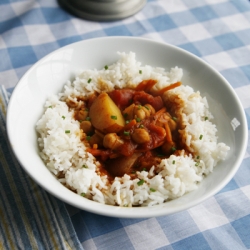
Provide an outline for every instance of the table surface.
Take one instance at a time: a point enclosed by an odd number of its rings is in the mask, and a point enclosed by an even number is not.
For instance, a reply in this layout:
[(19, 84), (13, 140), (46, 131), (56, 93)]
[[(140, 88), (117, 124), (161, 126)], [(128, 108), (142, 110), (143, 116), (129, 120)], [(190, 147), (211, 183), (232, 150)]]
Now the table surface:
[[(0, 85), (4, 85), (10, 95), (22, 75), (36, 62), (49, 53), (67, 44), (86, 39), (107, 36), (130, 36), (143, 37), (172, 44), (189, 51), (209, 63), (223, 75), (230, 83), (239, 97), (244, 108), (248, 123), (250, 125), (250, 1), (243, 0), (149, 0), (143, 9), (133, 16), (122, 20), (111, 22), (95, 22), (80, 19), (68, 13), (60, 8), (55, 0), (0, 0)], [(250, 249), (250, 140), (248, 136), (248, 146), (242, 163), (237, 173), (227, 186), (217, 194), (199, 205), (182, 212), (163, 217), (143, 219), (127, 219), (111, 218), (94, 214), (74, 208), (57, 201), (67, 225), (69, 233), (69, 239), (64, 242), (59, 249), (79, 249), (81, 246), (86, 249)], [(0, 203), (0, 248), (11, 248), (11, 239), (16, 237), (16, 242), (27, 249), (47, 249), (51, 246), (49, 242), (41, 241), (33, 248), (33, 237), (44, 239), (45, 229), (35, 230), (34, 220), (30, 223), (31, 218), (35, 217), (33, 209), (26, 219), (27, 226), (29, 222), (31, 235), (23, 235), (25, 230), (21, 230), (9, 213), (8, 222), (4, 223), (5, 218), (1, 206), (8, 206)], [(60, 226), (63, 233), (64, 228), (55, 218), (47, 223), (52, 230), (58, 230)], [(20, 207), (20, 199), (16, 196), (8, 199), (10, 204)], [(51, 207), (56, 206), (52, 197), (48, 196), (47, 204), (53, 203)], [(2, 189), (0, 184), (1, 196), (5, 197), (7, 191)], [(72, 235), (72, 241), (79, 241), (81, 245), (71, 244), (70, 239)], [(4, 166), (0, 165), (1, 173)], [(63, 212), (66, 206), (68, 212)], [(29, 186), (35, 184), (27, 182)], [(54, 229), (56, 224), (58, 228)]]

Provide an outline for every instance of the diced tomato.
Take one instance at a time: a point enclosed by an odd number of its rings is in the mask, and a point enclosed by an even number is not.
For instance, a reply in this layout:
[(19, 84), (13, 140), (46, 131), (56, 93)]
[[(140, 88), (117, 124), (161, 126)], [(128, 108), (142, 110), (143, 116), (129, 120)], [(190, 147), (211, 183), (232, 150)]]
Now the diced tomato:
[(130, 140), (126, 141), (122, 146), (123, 147), (120, 147), (118, 151), (119, 151), (119, 153), (125, 156), (131, 156), (134, 152), (137, 146), (138, 145), (134, 143)]
[(166, 134), (166, 133), (165, 129), (159, 126), (153, 125), (155, 124), (150, 124), (148, 127), (149, 131), (150, 129), (150, 133), (152, 140), (152, 145), (153, 147), (151, 148), (155, 148), (158, 147), (163, 144)]
[(125, 109), (126, 107), (130, 105), (134, 95), (135, 91), (131, 89), (123, 89), (119, 90), (114, 90), (111, 92), (109, 94), (110, 97), (121, 110)]
[(164, 105), (161, 97), (159, 96), (157, 96), (155, 97), (143, 91), (139, 91), (135, 93), (133, 99), (134, 102), (138, 102), (143, 105), (149, 104), (154, 107), (155, 110), (157, 111), (163, 107)]

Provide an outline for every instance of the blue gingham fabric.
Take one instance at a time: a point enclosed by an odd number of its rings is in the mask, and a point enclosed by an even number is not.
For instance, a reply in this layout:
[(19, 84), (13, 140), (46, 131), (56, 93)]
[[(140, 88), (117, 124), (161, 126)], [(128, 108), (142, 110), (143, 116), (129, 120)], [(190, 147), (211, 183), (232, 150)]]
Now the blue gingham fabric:
[[(60, 8), (55, 0), (0, 0), (0, 85), (4, 85), (10, 95), (21, 76), (38, 60), (52, 51), (70, 43), (86, 39), (105, 36), (133, 36), (144, 37), (175, 45), (191, 52), (205, 60), (221, 73), (230, 83), (238, 95), (243, 105), (249, 126), (250, 122), (250, 2), (246, 0), (149, 0), (144, 8), (135, 15), (123, 20), (112, 22), (94, 22), (80, 19), (69, 14)], [(227, 186), (217, 194), (203, 203), (188, 210), (167, 216), (145, 219), (127, 219), (111, 218), (90, 213), (62, 204), (62, 210), (66, 206), (69, 214), (63, 212), (57, 220), (61, 221), (71, 219), (74, 228), (61, 227), (62, 232), (72, 235), (73, 242), (75, 233), (84, 249), (163, 249), (172, 250), (185, 249), (228, 249), (237, 250), (250, 249), (250, 138), (247, 139), (249, 143), (242, 163), (237, 173)], [(2, 207), (0, 207), (0, 249), (7, 247), (8, 232), (16, 235), (14, 240), (17, 241), (25, 235), (27, 239), (19, 249), (29, 249), (30, 242), (36, 241), (39, 234), (44, 235), (42, 227), (39, 232), (26, 236), (37, 229), (29, 219), (25, 221), (31, 228), (31, 232), (24, 229), (20, 231), (11, 225), (17, 217), (11, 217), (11, 210), (7, 221), (4, 225)], [(19, 208), (18, 203), (22, 198), (9, 197), (10, 204)], [(60, 225), (55, 218), (49, 225), (52, 229)], [(44, 245), (41, 241), (38, 249), (46, 249), (50, 244)], [(7, 191), (0, 188), (1, 196), (6, 195)], [(27, 201), (36, 204), (36, 199)], [(30, 219), (35, 218), (38, 214), (33, 214)], [(60, 248), (64, 249), (66, 244), (61, 244)], [(1, 183), (4, 176), (0, 175)]]

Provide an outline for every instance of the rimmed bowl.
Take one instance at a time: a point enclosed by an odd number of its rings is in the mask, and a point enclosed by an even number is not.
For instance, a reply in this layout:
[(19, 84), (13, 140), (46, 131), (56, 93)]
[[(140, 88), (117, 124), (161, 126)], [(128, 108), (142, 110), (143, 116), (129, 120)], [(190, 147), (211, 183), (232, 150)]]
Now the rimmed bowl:
[[(103, 215), (124, 218), (141, 218), (161, 216), (179, 212), (201, 203), (221, 190), (233, 177), (240, 165), (245, 153), (247, 142), (247, 123), (241, 103), (231, 86), (224, 77), (203, 60), (184, 50), (171, 45), (141, 38), (127, 37), (104, 37), (77, 42), (61, 48), (45, 56), (29, 69), (16, 86), (10, 100), (7, 113), (7, 130), (10, 143), (15, 155), (23, 168), (34, 181), (51, 194), (65, 202), (80, 209)], [(96, 68), (100, 69), (105, 65), (115, 62), (118, 58), (117, 51), (124, 52), (135, 51), (137, 60), (147, 65), (163, 67), (167, 69), (176, 66), (183, 68), (184, 74), (182, 81), (184, 85), (189, 85), (195, 89), (200, 91), (202, 96), (206, 96), (210, 105), (210, 110), (214, 116), (214, 122), (217, 126), (219, 141), (226, 143), (230, 148), (227, 159), (219, 163), (211, 174), (202, 181), (197, 190), (191, 192), (177, 199), (151, 207), (119, 207), (101, 204), (79, 196), (59, 183), (46, 167), (39, 155), (35, 125), (42, 114), (45, 101), (51, 94), (56, 94), (61, 91), (66, 81), (75, 77), (79, 70)]]

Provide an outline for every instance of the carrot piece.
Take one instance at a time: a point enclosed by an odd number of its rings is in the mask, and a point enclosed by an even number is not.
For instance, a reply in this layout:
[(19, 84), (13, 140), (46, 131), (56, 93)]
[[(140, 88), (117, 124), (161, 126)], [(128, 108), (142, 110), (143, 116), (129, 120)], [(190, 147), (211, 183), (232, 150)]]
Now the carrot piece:
[(178, 82), (174, 83), (170, 85), (165, 87), (166, 88), (161, 89), (155, 93), (153, 94), (156, 95), (163, 95), (165, 92), (175, 88), (181, 85), (181, 82)]
[(170, 128), (168, 123), (165, 123), (166, 136), (166, 140), (169, 142), (172, 142), (172, 136)]
[(155, 121), (158, 120), (161, 115), (165, 112), (166, 112), (166, 108), (164, 107), (162, 108), (155, 113), (154, 115), (154, 119)]
[(124, 126), (123, 130), (126, 131), (130, 130), (133, 126), (137, 123), (135, 119), (132, 120), (127, 124)]
[(139, 85), (134, 89), (138, 91), (144, 90), (146, 92), (150, 91), (150, 90), (157, 82), (157, 80), (154, 80), (151, 79), (147, 80), (143, 80), (141, 83), (140, 81)]
[(103, 150), (91, 148), (87, 148), (87, 150), (86, 151), (90, 153), (94, 156), (96, 157), (100, 157), (102, 161), (106, 161), (109, 157), (111, 153), (111, 151), (109, 150)]

